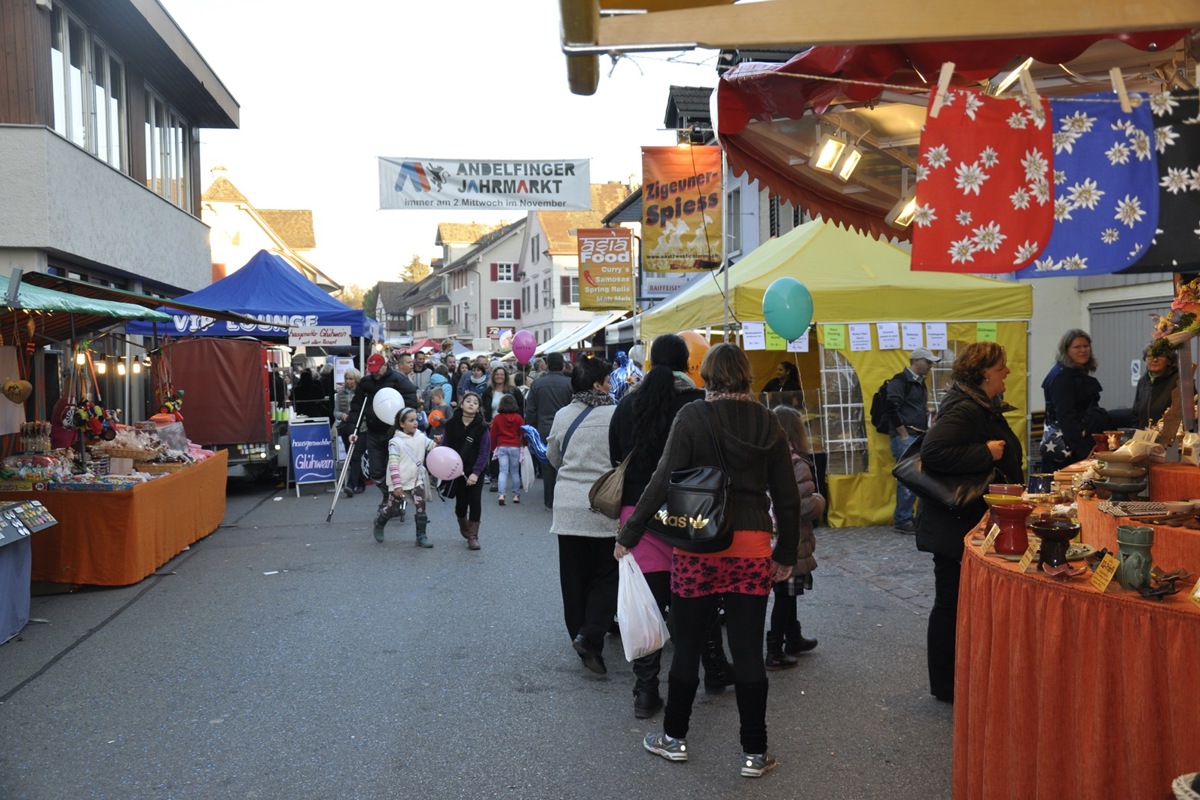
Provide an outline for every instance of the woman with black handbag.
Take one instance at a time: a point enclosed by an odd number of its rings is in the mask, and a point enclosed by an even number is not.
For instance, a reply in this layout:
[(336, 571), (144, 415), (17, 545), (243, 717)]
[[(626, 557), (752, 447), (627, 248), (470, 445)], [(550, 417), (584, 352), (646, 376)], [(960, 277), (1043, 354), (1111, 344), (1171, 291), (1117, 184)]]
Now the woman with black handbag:
[[(705, 384), (706, 402), (688, 404), (678, 412), (654, 474), (634, 510), (618, 534), (613, 556), (619, 560), (639, 543), (648, 520), (657, 514), (667, 496), (673, 471), (721, 465), (729, 481), (725, 513), (732, 518), (732, 545), (712, 554), (675, 549), (671, 571), (671, 611), (675, 651), (669, 675), (663, 731), (646, 735), (644, 749), (672, 761), (686, 761), (689, 757), (686, 740), (692, 705), (698, 688), (700, 663), (708, 626), (722, 601), (734, 670), (742, 751), (739, 768), (743, 777), (759, 777), (778, 764), (767, 750), (766, 712), (768, 685), (762, 651), (767, 601), (773, 583), (790, 577), (796, 560), (799, 530), (799, 496), (792, 468), (788, 441), (775, 416), (750, 395), (751, 369), (745, 354), (732, 344), (720, 344), (708, 350), (699, 369)], [(773, 501), (779, 540), (772, 555), (770, 507)]]
[[(943, 476), (976, 476), (998, 470), (1006, 483), (1023, 483), (1021, 444), (1002, 414), (1015, 408), (1002, 400), (1008, 369), (1004, 348), (995, 342), (976, 342), (959, 351), (951, 369), (952, 382), (940, 405), (936, 422), (925, 435), (919, 450), (924, 467)], [(930, 613), (927, 640), (928, 666), (931, 694), (941, 701), (953, 703), (956, 619), (961, 561), (964, 550), (964, 538), (986, 513), (987, 507), (981, 496), (954, 508), (924, 498), (920, 499), (916, 537), (917, 548), (934, 556), (935, 599)]]

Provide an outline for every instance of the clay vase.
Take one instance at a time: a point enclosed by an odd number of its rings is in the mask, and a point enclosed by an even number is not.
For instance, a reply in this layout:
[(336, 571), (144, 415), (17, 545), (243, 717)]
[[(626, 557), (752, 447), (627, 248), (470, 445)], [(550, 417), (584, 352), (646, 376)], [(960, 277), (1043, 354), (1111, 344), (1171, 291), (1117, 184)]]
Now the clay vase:
[(1030, 526), (1034, 532), (1041, 537), (1039, 564), (1056, 567), (1067, 564), (1067, 552), (1070, 540), (1074, 538), (1079, 534), (1080, 524), (1062, 520), (1035, 520)]
[(993, 519), (1000, 528), (1000, 532), (994, 542), (995, 551), (999, 554), (1008, 555), (1022, 555), (1027, 549), (1029, 544), (1026, 526), (1027, 521), (1033, 509), (1031, 505), (1023, 503), (1008, 505), (997, 505), (992, 508)]
[(1121, 563), (1117, 578), (1124, 589), (1135, 590), (1149, 584), (1152, 565), (1151, 549), (1155, 532), (1151, 527), (1135, 526), (1117, 526), (1118, 558)]

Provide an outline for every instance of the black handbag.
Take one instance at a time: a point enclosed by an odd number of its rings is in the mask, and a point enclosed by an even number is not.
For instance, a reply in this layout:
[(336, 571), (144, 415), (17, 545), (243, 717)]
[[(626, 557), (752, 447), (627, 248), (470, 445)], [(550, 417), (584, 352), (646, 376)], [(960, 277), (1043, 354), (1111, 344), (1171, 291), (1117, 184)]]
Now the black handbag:
[(894, 477), (923, 499), (935, 502), (954, 510), (960, 510), (981, 499), (988, 491), (989, 483), (1005, 482), (1002, 475), (997, 479), (998, 470), (994, 468), (988, 472), (974, 473), (942, 473), (930, 470), (923, 465), (920, 453), (921, 445), (925, 437), (924, 432), (916, 437), (899, 459), (892, 471)]
[(681, 550), (696, 553), (711, 553), (727, 549), (733, 542), (733, 521), (730, 507), (730, 482), (717, 433), (719, 426), (715, 411), (709, 406), (712, 422), (709, 430), (721, 467), (703, 466), (672, 471), (669, 481), (666, 501), (655, 515), (646, 522), (646, 529), (665, 542)]

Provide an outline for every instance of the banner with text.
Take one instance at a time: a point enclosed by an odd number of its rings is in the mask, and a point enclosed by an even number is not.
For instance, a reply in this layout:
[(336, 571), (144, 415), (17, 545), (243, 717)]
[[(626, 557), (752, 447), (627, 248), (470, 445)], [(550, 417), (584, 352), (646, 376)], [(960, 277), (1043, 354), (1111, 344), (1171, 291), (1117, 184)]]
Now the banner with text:
[(379, 157), (380, 209), (411, 209), (584, 210), (591, 210), (590, 160), (470, 160)]
[(627, 310), (633, 308), (634, 290), (631, 230), (624, 228), (577, 229), (579, 260), (579, 307), (583, 310)]
[(643, 267), (650, 272), (688, 272), (712, 270), (720, 266), (722, 259), (722, 179), (721, 148), (716, 146), (668, 147), (643, 147)]

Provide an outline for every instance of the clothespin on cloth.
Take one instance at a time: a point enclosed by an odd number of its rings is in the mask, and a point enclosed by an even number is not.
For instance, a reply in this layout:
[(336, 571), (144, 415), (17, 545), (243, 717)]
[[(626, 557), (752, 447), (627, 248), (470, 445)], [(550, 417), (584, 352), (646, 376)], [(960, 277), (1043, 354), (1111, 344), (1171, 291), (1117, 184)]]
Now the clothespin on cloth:
[(1041, 102), (1040, 97), (1028, 69), (1021, 71), (1019, 78), (1022, 89), (1027, 101), (1031, 107), (1040, 108)]
[(1114, 92), (1118, 95), (1122, 112), (1127, 113), (1132, 113), (1132, 108), (1120, 68), (1114, 66), (1110, 71), (1110, 76)]
[(933, 101), (929, 111), (929, 116), (935, 118), (937, 117), (946, 99), (946, 95), (955, 66), (954, 62), (944, 62), (941, 68), (937, 85)]

